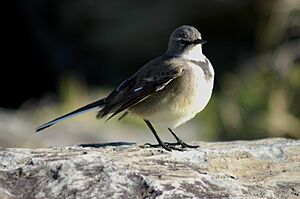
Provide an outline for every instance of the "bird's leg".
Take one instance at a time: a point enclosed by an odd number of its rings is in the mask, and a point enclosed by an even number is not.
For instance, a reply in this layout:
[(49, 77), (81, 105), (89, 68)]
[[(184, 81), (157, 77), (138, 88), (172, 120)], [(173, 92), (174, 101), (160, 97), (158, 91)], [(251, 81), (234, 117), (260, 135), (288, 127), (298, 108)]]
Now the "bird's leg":
[(170, 146), (164, 142), (160, 139), (157, 133), (152, 125), (149, 120), (144, 119), (145, 122), (150, 129), (153, 134), (157, 140), (158, 144), (151, 144), (147, 143), (144, 145), (149, 145), (151, 147), (160, 147), (160, 146), (162, 147), (168, 151), (172, 151), (172, 149), (177, 150), (182, 150), (180, 149), (179, 149), (173, 146)]
[(168, 129), (174, 137), (175, 138), (177, 142), (175, 143), (167, 143), (165, 144), (172, 145), (179, 145), (183, 148), (196, 148), (200, 146), (196, 145), (191, 145), (187, 144), (183, 141), (176, 135), (172, 129), (168, 128)]

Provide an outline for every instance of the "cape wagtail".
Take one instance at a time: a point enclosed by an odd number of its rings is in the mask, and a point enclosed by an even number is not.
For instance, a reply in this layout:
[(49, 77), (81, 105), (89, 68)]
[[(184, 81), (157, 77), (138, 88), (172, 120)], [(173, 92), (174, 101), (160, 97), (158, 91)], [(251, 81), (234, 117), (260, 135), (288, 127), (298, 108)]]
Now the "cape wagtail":
[[(169, 151), (173, 149), (178, 150), (182, 150), (182, 148), (193, 148), (198, 147), (184, 143), (174, 132), (173, 129), (191, 119), (199, 112), (203, 110), (211, 98), (214, 80), (214, 70), (210, 62), (202, 52), (202, 44), (207, 43), (202, 38), (200, 33), (196, 28), (187, 25), (183, 25), (174, 30), (169, 38), (168, 47), (164, 54), (152, 60), (141, 68), (134, 74), (123, 82), (106, 97), (85, 106), (40, 126), (35, 130), (38, 132), (64, 120), (89, 111), (98, 110), (97, 118), (101, 118), (108, 116), (107, 120), (115, 116), (120, 113), (123, 113), (122, 118), (129, 113), (137, 116), (143, 119), (154, 135), (158, 143), (154, 145), (148, 144), (153, 147), (160, 146)], [(176, 143), (163, 142), (158, 135), (151, 123), (152, 122), (167, 128), (177, 141)]]

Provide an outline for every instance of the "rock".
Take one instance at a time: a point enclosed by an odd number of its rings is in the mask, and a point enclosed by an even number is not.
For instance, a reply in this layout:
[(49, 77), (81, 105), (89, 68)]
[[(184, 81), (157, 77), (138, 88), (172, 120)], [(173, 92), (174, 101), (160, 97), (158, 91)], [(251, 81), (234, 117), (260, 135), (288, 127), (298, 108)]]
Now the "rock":
[(300, 198), (300, 141), (296, 140), (274, 138), (253, 141), (215, 142), (199, 142), (200, 147), (196, 149), (189, 149), (183, 152), (177, 151), (168, 152), (158, 148), (146, 148), (134, 144), (124, 143), (101, 144), (34, 149), (16, 148), (0, 148), (0, 198), (294, 198)]

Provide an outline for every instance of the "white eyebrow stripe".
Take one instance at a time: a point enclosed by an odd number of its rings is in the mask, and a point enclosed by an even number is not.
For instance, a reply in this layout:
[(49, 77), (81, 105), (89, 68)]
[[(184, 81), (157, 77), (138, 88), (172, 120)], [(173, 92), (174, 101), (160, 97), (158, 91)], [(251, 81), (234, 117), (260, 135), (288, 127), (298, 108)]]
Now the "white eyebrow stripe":
[(142, 89), (144, 87), (139, 87), (135, 89), (134, 88), (134, 92), (136, 92)]

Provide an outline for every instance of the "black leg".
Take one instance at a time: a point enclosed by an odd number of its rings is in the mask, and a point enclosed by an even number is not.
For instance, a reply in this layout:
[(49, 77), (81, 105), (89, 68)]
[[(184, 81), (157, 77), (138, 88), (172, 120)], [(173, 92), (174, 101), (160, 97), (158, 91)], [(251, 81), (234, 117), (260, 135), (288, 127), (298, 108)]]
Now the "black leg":
[(173, 150), (161, 140), (156, 132), (154, 128), (150, 122), (149, 120), (144, 119), (145, 122), (150, 129), (151, 131), (154, 135), (158, 143), (158, 145), (148, 144), (146, 145), (149, 145), (151, 147), (156, 147), (160, 146), (169, 151)]
[(196, 145), (191, 145), (187, 144), (183, 141), (176, 135), (172, 129), (168, 128), (168, 129), (174, 137), (175, 138), (177, 142), (175, 143), (166, 143), (169, 145), (181, 145), (182, 148), (196, 148), (200, 146)]
[(144, 119), (145, 122), (150, 129), (151, 131), (154, 135), (157, 140), (158, 144), (151, 144), (147, 143), (146, 145), (149, 145), (151, 147), (162, 147), (168, 151), (176, 150), (180, 151), (184, 151), (180, 148), (176, 148), (173, 143), (173, 145), (166, 144), (168, 143), (162, 141), (159, 137), (157, 133), (152, 125), (149, 120)]

